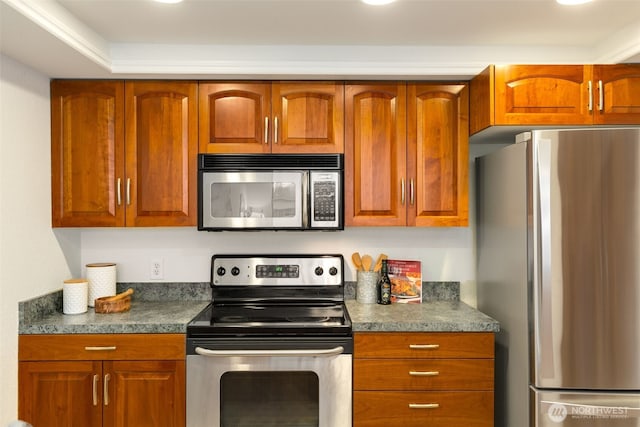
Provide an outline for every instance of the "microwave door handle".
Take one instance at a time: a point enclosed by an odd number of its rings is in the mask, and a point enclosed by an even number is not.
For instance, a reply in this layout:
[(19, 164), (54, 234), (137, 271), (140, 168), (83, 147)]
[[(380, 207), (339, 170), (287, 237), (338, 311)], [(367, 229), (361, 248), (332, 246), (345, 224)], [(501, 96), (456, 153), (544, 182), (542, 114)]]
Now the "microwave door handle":
[(341, 355), (344, 351), (344, 347), (339, 346), (329, 349), (314, 349), (310, 350), (302, 349), (280, 350), (211, 350), (200, 347), (195, 347), (195, 352), (199, 355), (210, 357), (295, 357), (307, 357), (314, 356), (327, 357)]

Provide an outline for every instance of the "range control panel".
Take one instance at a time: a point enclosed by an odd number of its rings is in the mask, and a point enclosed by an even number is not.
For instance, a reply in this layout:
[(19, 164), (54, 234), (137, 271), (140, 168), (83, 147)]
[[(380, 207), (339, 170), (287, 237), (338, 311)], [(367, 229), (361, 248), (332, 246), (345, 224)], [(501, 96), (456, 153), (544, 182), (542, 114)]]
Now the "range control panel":
[(246, 256), (236, 255), (214, 255), (212, 259), (211, 272), (212, 284), (216, 286), (329, 286), (333, 285), (338, 286), (343, 283), (343, 267), (344, 261), (342, 255), (306, 255), (302, 256), (274, 255)]

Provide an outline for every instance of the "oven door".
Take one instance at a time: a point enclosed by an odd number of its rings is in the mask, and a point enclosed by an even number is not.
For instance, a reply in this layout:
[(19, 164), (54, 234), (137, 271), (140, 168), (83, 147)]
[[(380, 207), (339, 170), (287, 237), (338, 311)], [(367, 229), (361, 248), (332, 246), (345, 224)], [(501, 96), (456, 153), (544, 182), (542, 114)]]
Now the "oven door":
[(352, 355), (343, 353), (344, 348), (339, 346), (323, 350), (209, 350), (199, 347), (195, 349), (196, 354), (187, 355), (187, 427), (284, 427), (288, 426), (305, 427), (351, 427), (352, 417)]
[(308, 228), (308, 210), (307, 203), (308, 171), (224, 172), (201, 171), (199, 193), (199, 230), (261, 229), (301, 229)]

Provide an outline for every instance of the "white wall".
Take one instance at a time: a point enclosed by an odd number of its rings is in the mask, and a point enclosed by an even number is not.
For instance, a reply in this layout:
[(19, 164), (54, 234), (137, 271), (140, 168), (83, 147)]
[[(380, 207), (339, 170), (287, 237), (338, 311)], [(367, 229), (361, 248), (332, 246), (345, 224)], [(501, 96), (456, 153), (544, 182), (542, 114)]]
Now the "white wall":
[(0, 54), (0, 425), (4, 426), (17, 417), (17, 370), (18, 302), (61, 288), (62, 281), (71, 275), (61, 245), (68, 249), (66, 255), (75, 263), (79, 262), (79, 233), (69, 232), (61, 244), (51, 228), (50, 163), (50, 129), (49, 84), (48, 78)]

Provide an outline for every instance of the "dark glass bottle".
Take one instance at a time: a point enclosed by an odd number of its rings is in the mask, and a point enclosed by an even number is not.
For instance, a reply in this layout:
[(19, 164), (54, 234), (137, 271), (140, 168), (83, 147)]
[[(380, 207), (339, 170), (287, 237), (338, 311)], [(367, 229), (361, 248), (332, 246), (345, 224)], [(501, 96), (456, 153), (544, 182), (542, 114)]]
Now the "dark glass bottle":
[(378, 304), (387, 305), (391, 303), (391, 282), (388, 275), (388, 271), (387, 260), (383, 258), (382, 262), (381, 273), (381, 277), (378, 284)]

